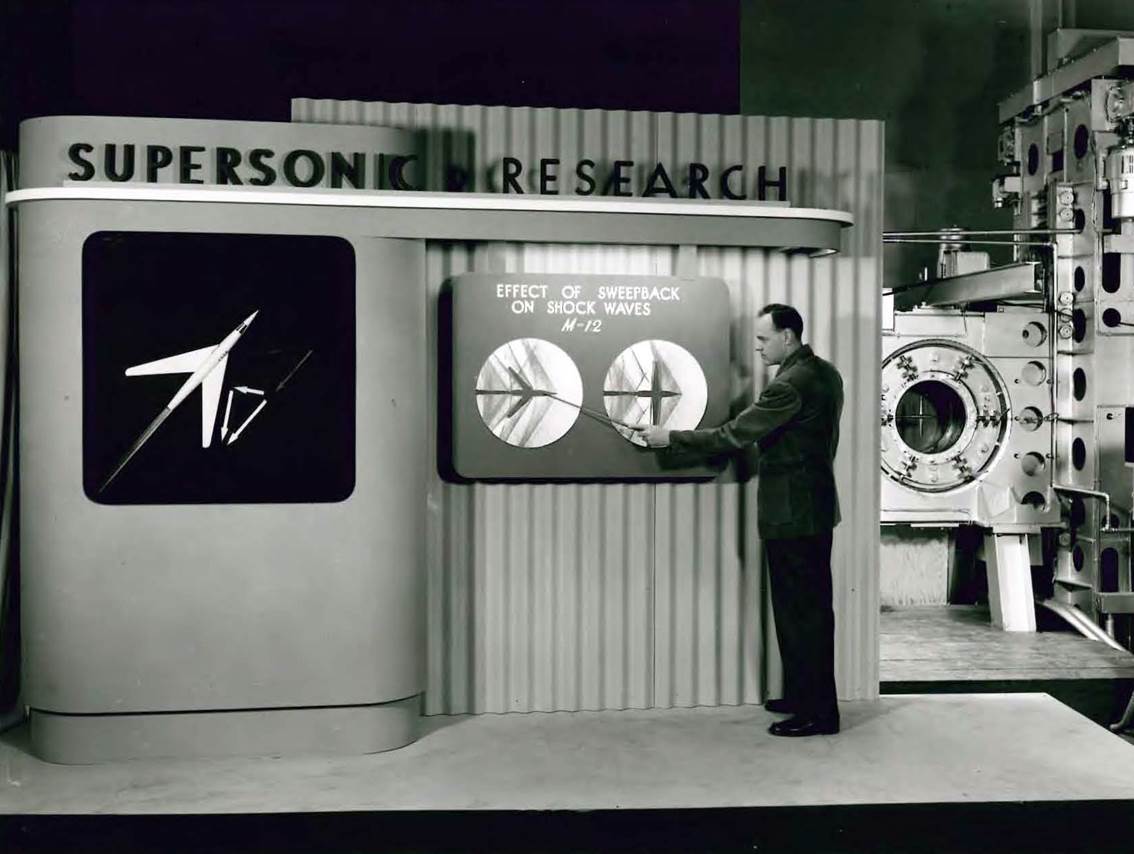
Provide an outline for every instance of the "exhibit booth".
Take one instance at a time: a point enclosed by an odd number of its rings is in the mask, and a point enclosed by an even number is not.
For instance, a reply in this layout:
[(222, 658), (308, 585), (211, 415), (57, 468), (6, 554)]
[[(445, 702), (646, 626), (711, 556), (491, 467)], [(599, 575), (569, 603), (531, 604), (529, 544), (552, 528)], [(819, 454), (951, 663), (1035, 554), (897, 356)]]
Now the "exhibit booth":
[(49, 761), (76, 763), (131, 757), (390, 750), (414, 740), (420, 715), (759, 703), (780, 679), (755, 527), (755, 482), (743, 462), (672, 461), (643, 447), (635, 427), (717, 425), (751, 401), (767, 378), (753, 362), (750, 326), (769, 300), (795, 303), (808, 323), (805, 339), (844, 373), (847, 401), (836, 473), (845, 511), (835, 544), (838, 679), (842, 698), (877, 695), (878, 362), (880, 322), (881, 134), (880, 123), (296, 101), (293, 124), (101, 117), (51, 117), (23, 123), (20, 186), (6, 200), (18, 218), (19, 444), (23, 663), (34, 750)]

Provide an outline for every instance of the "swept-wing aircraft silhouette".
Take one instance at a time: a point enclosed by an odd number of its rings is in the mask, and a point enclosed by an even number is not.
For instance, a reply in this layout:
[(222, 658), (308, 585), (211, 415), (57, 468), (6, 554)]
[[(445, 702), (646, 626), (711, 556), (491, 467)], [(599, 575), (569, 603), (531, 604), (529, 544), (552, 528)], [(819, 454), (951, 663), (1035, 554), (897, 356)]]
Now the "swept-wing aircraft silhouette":
[(508, 371), (517, 385), (517, 389), (510, 389), (506, 393), (517, 397), (506, 413), (506, 417), (512, 417), (535, 397), (543, 396), (557, 398), (553, 392), (547, 390), (535, 389), (520, 372), (513, 367), (509, 366)]
[(223, 383), (223, 377), (228, 355), (257, 315), (256, 310), (236, 328), (215, 345), (130, 367), (125, 372), (127, 376), (178, 373), (191, 374), (170, 400), (125, 453), (115, 468), (102, 484), (99, 491), (104, 491), (131, 459), (176, 408), (200, 385), (202, 392), (202, 447), (209, 447)]
[[(603, 423), (622, 426), (628, 429), (636, 429), (636, 426), (619, 421), (580, 404), (565, 399), (553, 391), (541, 389), (535, 389), (527, 379), (512, 366), (507, 368), (517, 387), (504, 390), (477, 390), (477, 395), (503, 395), (517, 397), (505, 414), (505, 418), (511, 418), (532, 401), (536, 397), (548, 397), (555, 401), (579, 410)], [(670, 396), (677, 393), (664, 392), (661, 396)]]
[(172, 409), (199, 384), (201, 391), (201, 437), (202, 447), (210, 447), (223, 386), (229, 352), (259, 312), (254, 312), (235, 330), (216, 344), (130, 367), (124, 372), (128, 376), (135, 376), (184, 373), (192, 375), (167, 408)]

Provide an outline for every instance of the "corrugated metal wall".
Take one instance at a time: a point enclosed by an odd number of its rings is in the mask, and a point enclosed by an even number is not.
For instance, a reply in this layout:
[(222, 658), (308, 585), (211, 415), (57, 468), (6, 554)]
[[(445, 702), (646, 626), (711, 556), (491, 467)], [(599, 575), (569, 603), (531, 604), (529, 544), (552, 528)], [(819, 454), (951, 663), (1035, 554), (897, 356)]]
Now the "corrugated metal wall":
[[(780, 676), (755, 520), (755, 482), (682, 485), (457, 485), (444, 483), (433, 470), (430, 474), (427, 712), (442, 713), (638, 708), (753, 703), (778, 691)], [(752, 400), (767, 379), (751, 348), (755, 312), (769, 300), (795, 304), (806, 318), (806, 339), (841, 370), (847, 389), (836, 470), (845, 519), (836, 532), (834, 565), (838, 682), (843, 699), (875, 697), (878, 687), (878, 372), (880, 350), (883, 133), (880, 122), (624, 112), (296, 100), (293, 120), (386, 125), (430, 130), (432, 157), (462, 163), (481, 175), (505, 155), (533, 164), (543, 157), (677, 164), (698, 160), (714, 171), (733, 163), (787, 167), (792, 204), (851, 210), (857, 219), (841, 255), (815, 260), (756, 250), (701, 248), (691, 272), (722, 277), (730, 288), (733, 317), (734, 398), (737, 408)], [(429, 307), (435, 318), (438, 289), (447, 277), (467, 271), (674, 274), (677, 249), (519, 244), (435, 244), (429, 247)]]

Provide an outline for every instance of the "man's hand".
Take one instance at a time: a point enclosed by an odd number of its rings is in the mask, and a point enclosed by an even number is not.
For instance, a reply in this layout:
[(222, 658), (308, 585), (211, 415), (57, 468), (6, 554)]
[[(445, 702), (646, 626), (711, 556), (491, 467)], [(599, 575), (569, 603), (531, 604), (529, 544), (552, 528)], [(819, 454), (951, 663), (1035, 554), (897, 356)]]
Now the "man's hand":
[(664, 448), (670, 446), (670, 430), (665, 428), (654, 426), (636, 428), (638, 432), (644, 439), (648, 447), (653, 448)]

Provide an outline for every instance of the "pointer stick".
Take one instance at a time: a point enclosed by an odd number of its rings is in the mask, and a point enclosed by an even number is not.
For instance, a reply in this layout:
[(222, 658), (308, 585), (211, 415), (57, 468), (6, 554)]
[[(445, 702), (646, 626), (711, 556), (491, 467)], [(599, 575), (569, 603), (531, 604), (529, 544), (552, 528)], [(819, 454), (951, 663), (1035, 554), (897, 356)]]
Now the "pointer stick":
[(312, 354), (313, 350), (309, 349), (299, 361), (277, 386), (274, 392), (279, 392)]
[(599, 415), (591, 410), (579, 407), (582, 414), (604, 425), (614, 428), (617, 426), (636, 432), (638, 428), (634, 428), (629, 425), (622, 422), (618, 422), (606, 416)]
[(546, 395), (557, 401), (576, 408), (588, 415), (612, 426), (619, 426), (632, 431), (637, 431), (641, 428), (610, 417), (609, 416), (592, 409), (565, 399), (551, 392), (545, 392)]
[[(267, 405), (269, 398), (265, 398), (247, 418), (241, 425), (226, 441), (230, 445), (235, 442), (252, 421)], [(309, 349), (290, 371), (277, 385), (272, 394), (272, 399), (290, 380), (312, 354), (313, 350)], [(241, 386), (237, 388), (247, 392), (264, 396), (264, 391)]]
[(167, 405), (135, 441), (128, 450), (116, 467), (99, 488), (100, 493), (105, 490), (114, 479), (143, 445), (172, 413), (173, 409)]

